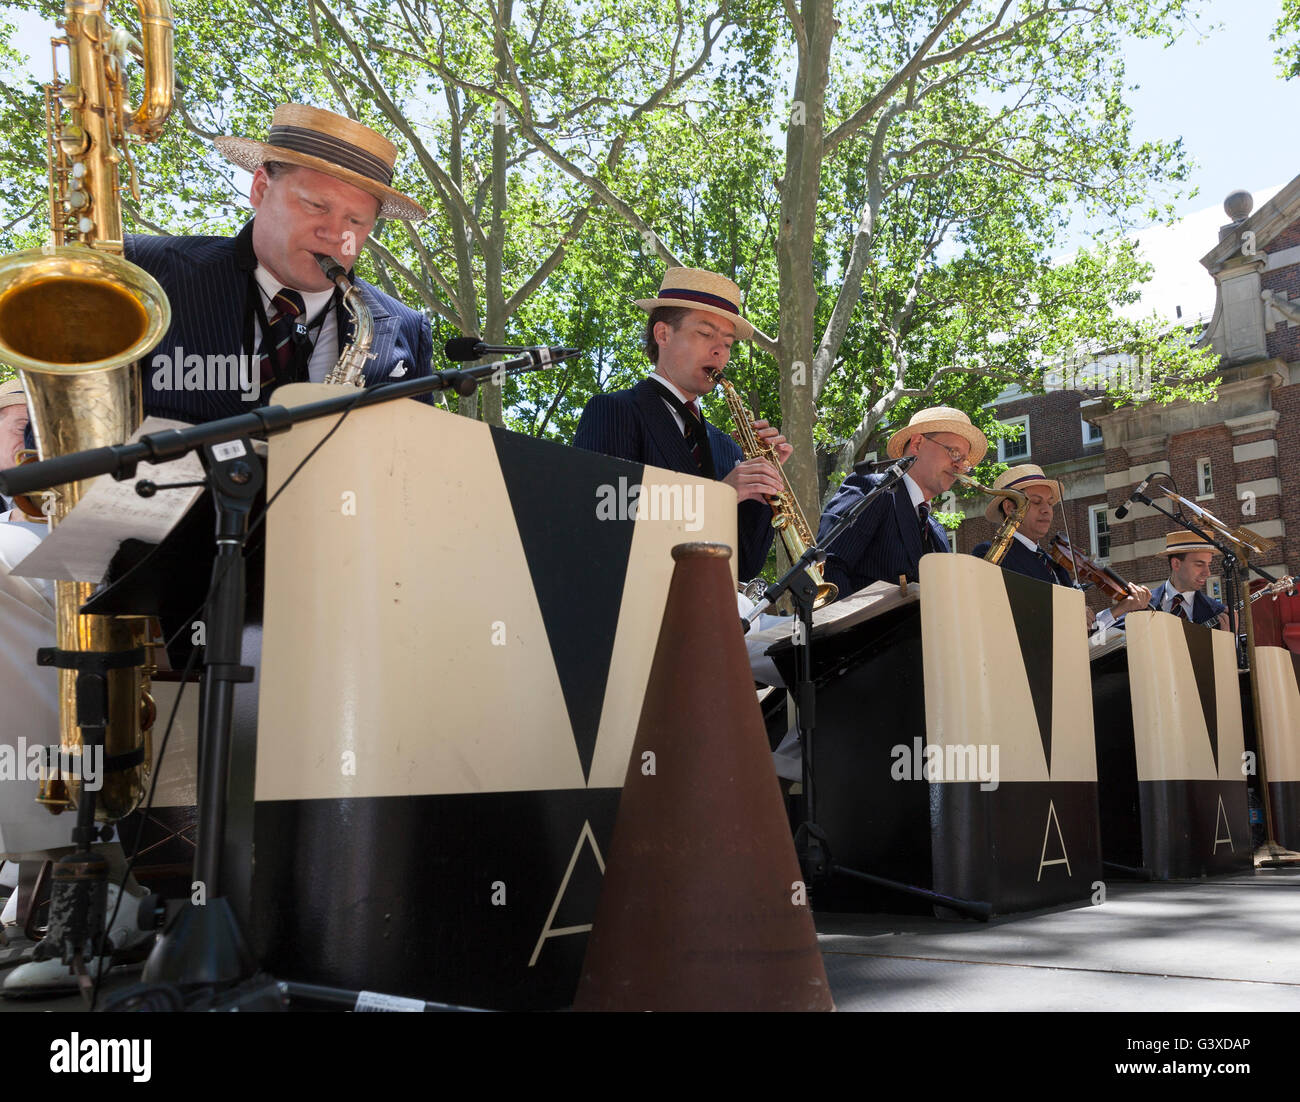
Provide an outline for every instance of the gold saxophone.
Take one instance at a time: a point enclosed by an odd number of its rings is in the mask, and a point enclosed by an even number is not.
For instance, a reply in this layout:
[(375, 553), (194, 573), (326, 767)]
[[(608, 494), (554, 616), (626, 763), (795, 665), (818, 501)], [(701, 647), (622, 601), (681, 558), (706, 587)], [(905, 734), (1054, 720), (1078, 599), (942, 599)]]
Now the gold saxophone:
[(988, 551), (983, 558), (996, 566), (1005, 555), (1016, 532), (1027, 514), (1029, 503), (1028, 497), (1020, 491), (1008, 488), (1004, 489), (995, 489), (981, 485), (965, 475), (957, 474), (956, 480), (969, 487), (988, 495), (1011, 499), (1016, 502), (1016, 509), (1011, 516), (1005, 518), (995, 535)]
[[(734, 436), (741, 448), (745, 459), (764, 459), (779, 472), (784, 488), (783, 492), (768, 498), (773, 514), (772, 526), (776, 529), (792, 562), (796, 562), (816, 542), (773, 448), (762, 440), (754, 431), (749, 410), (732, 385), (720, 371), (709, 371), (712, 380), (721, 386), (735, 427)], [(818, 587), (813, 608), (818, 608), (835, 599), (838, 592), (837, 585), (825, 581), (819, 564), (812, 564), (805, 571)]]
[(343, 304), (348, 311), (353, 324), (353, 339), (341, 352), (337, 361), (323, 381), (325, 384), (364, 387), (364, 367), (372, 355), (370, 350), (373, 340), (373, 319), (360, 293), (350, 280), (342, 264), (333, 257), (317, 254), (316, 259), (322, 271), (341, 290)]
[[(105, 0), (66, 0), (62, 35), (51, 40), (55, 75), (46, 92), (50, 211), (53, 245), (0, 259), (0, 360), (18, 369), (27, 394), (33, 430), (42, 459), (124, 442), (143, 418), (139, 361), (158, 343), (170, 324), (170, 308), (163, 290), (149, 274), (124, 259), (119, 187), (122, 162), (127, 164), (133, 197), (140, 197), (128, 141), (156, 139), (171, 108), (173, 96), (172, 23), (169, 0), (137, 0), (142, 42), (106, 23)], [(151, 665), (116, 668), (107, 673), (108, 720), (102, 790), (98, 794), (96, 819), (111, 822), (133, 811), (145, 793), (152, 759), (149, 735), (154, 710), (149, 688)], [(146, 618), (84, 615), (78, 610), (96, 591), (92, 583), (56, 582), (56, 647), (65, 651), (119, 653), (146, 645), (150, 622)], [(80, 756), (83, 740), (76, 713), (76, 670), (60, 669), (60, 728), (63, 753)], [(52, 526), (66, 516), (89, 488), (89, 481), (57, 487), (45, 505)], [(80, 782), (69, 776), (66, 786), (42, 781), (40, 800), (55, 814), (77, 800)], [(127, 54), (143, 61), (144, 89), (140, 106), (128, 109)], [(69, 80), (60, 81), (56, 52), (61, 45), (68, 51)]]

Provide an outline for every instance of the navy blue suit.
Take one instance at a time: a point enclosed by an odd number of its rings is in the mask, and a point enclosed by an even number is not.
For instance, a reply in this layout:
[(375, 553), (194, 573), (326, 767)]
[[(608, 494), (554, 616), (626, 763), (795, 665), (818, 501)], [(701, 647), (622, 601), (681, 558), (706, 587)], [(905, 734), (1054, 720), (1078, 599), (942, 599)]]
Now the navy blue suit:
[[(837, 585), (842, 598), (880, 579), (895, 584), (901, 574), (911, 581), (919, 580), (919, 561), (924, 551), (919, 520), (905, 485), (901, 479), (890, 489), (879, 495), (829, 547), (824, 572), (825, 579)], [(831, 527), (865, 494), (884, 480), (884, 475), (863, 475), (854, 473), (847, 478), (823, 512), (816, 543), (822, 547)], [(927, 521), (933, 551), (950, 552), (950, 547), (943, 527), (930, 516)]]
[[(1054, 561), (1045, 562), (1014, 537), (999, 565), (1004, 569), (1042, 581), (1072, 587), (1073, 581), (1068, 571)], [(976, 546), (970, 553), (982, 559), (991, 546), (991, 541), (986, 541)]]
[[(1220, 614), (1226, 611), (1226, 605), (1209, 597), (1198, 590), (1193, 596), (1193, 606), (1188, 618), (1192, 623), (1212, 626), (1216, 626), (1215, 621)], [(1149, 606), (1152, 611), (1161, 611), (1170, 584), (1166, 581), (1152, 591), (1152, 598)]]
[[(631, 389), (593, 396), (584, 408), (573, 439), (574, 447), (699, 477), (700, 473), (685, 437), (664, 400), (670, 393), (659, 383), (647, 377)], [(756, 577), (762, 571), (774, 534), (771, 509), (765, 502), (745, 501), (738, 506), (737, 574), (742, 581)], [(731, 437), (705, 421), (716, 476), (721, 479), (743, 460), (743, 451)]]
[[(264, 395), (258, 402), (243, 401), (237, 388), (176, 389), (174, 374), (159, 371), (160, 365), (173, 363), (179, 348), (182, 356), (236, 356), (245, 350), (251, 273), (256, 261), (251, 251), (251, 221), (236, 238), (127, 236), (125, 255), (157, 279), (169, 298), (172, 314), (171, 327), (143, 365), (144, 413), (196, 423), (243, 414), (267, 402)], [(365, 367), (365, 385), (431, 375), (432, 341), (430, 326), (420, 314), (357, 278), (354, 282), (374, 319), (373, 355)], [(351, 335), (341, 325), (339, 336), (340, 350)], [(401, 361), (405, 365), (396, 377), (391, 374)]]

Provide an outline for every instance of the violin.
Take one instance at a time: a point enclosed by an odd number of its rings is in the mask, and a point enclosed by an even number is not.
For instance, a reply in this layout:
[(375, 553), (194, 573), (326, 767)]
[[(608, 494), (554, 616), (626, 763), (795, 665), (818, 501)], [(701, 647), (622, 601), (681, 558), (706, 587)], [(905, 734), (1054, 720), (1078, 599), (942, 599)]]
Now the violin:
[(1081, 583), (1092, 583), (1113, 603), (1128, 599), (1131, 595), (1129, 583), (1108, 567), (1097, 564), (1072, 547), (1067, 539), (1059, 533), (1051, 539), (1047, 550), (1052, 559), (1067, 570)]

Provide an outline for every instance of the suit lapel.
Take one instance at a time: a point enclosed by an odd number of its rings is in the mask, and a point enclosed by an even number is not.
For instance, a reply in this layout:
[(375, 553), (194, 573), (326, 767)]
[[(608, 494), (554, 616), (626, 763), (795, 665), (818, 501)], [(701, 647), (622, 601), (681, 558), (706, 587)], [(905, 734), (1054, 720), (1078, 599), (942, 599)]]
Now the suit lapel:
[(905, 484), (900, 482), (892, 491), (895, 504), (895, 515), (903, 545), (906, 549), (910, 559), (919, 560), (924, 550), (921, 540), (919, 518), (913, 506)]
[(936, 550), (940, 550), (945, 553), (950, 553), (951, 549), (946, 532), (942, 525), (930, 517), (928, 520), (935, 543)]
[[(390, 313), (369, 284), (356, 279), (355, 284), (365, 305), (371, 313), (373, 326), (372, 354), (365, 367), (364, 373), (368, 386), (408, 377), (414, 365), (408, 363), (400, 375), (392, 376), (392, 372), (397, 365), (394, 361), (394, 349), (398, 328), (398, 319)], [(340, 353), (352, 336), (353, 325), (348, 324), (341, 329), (339, 336), (339, 349)], [(342, 315), (347, 318), (347, 312), (345, 307)]]
[(699, 473), (698, 467), (682, 432), (678, 427), (661, 394), (664, 389), (656, 382), (647, 378), (636, 385), (634, 392), (643, 416), (645, 429), (665, 458), (664, 466), (682, 473)]

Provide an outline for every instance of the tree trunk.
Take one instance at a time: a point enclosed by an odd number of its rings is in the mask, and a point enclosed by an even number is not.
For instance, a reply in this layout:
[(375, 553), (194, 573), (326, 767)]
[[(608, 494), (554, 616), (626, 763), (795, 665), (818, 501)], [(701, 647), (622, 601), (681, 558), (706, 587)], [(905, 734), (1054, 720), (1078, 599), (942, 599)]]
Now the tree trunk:
[(800, 10), (806, 35), (799, 38), (799, 54), (791, 116), (787, 133), (786, 171), (781, 186), (781, 209), (777, 240), (780, 314), (777, 355), (779, 366), (783, 432), (795, 449), (784, 470), (814, 533), (820, 518), (816, 454), (812, 435), (816, 419), (812, 365), (816, 342), (814, 329), (817, 297), (813, 258), (824, 141), (824, 110), (831, 44), (838, 25), (834, 18), (832, 0), (803, 0)]

